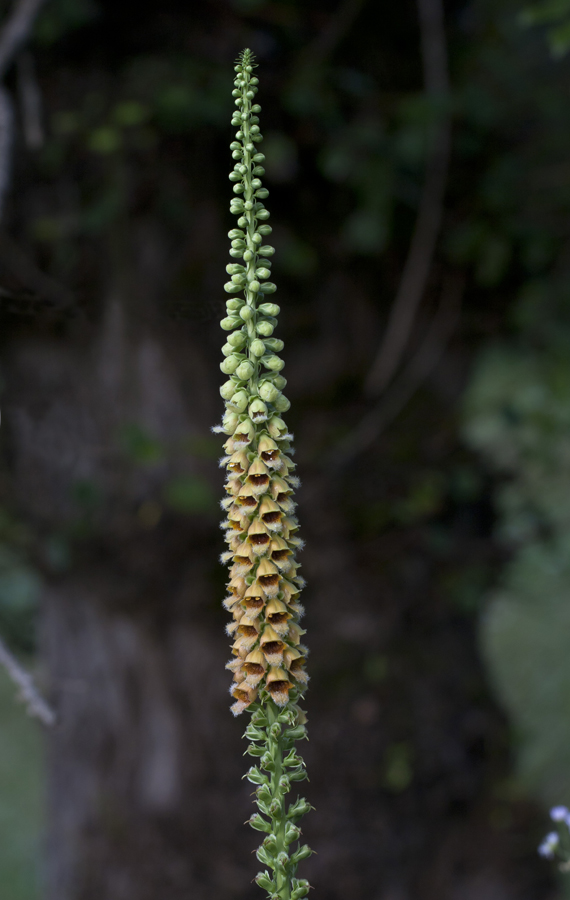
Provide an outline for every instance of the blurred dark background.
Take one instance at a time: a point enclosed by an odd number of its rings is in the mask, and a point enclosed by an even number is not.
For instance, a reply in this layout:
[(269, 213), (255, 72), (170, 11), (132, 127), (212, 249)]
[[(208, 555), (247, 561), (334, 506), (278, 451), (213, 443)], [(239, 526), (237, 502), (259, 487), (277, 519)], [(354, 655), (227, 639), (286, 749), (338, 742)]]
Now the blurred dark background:
[(549, 802), (570, 801), (570, 288), (570, 63), (552, 56), (542, 29), (521, 27), (521, 3), (505, 0), (410, 0), (398, 3), (332, 0), (46, 0), (28, 45), (5, 75), (15, 114), (11, 177), (0, 232), (1, 399), (0, 540), (0, 632), (35, 671), (60, 720), (43, 741), (3, 679), (0, 687), (0, 893), (3, 900), (253, 900), (256, 836), (242, 824), (252, 809), (239, 721), (230, 716), (219, 522), (221, 440), (209, 432), (221, 415), (219, 367), (227, 251), (233, 60), (245, 45), (258, 54), (262, 128), (286, 368), (299, 471), (311, 680), (308, 796), (317, 810), (306, 819), (305, 837), (318, 852), (303, 868), (323, 900), (552, 900), (565, 892), (536, 854)]

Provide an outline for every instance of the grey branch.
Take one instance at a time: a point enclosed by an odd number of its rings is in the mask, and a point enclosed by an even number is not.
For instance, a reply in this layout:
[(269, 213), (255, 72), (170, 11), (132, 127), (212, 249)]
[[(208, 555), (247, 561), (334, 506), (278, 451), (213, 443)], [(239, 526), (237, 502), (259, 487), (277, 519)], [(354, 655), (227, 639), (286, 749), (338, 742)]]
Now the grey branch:
[(427, 330), (425, 337), (416, 354), (410, 361), (407, 366), (371, 410), (365, 415), (356, 428), (339, 443), (324, 466), (331, 474), (345, 466), (361, 453), (368, 449), (405, 406), (436, 366), (459, 319), (464, 280), (463, 276), (451, 276), (444, 286), (440, 304)]
[(5, 197), (9, 186), (11, 167), (11, 153), (13, 134), (14, 118), (11, 98), (6, 88), (0, 85), (0, 220), (3, 213)]
[(379, 395), (389, 382), (397, 369), (411, 333), (415, 316), (425, 290), (442, 221), (444, 196), (450, 154), (451, 126), (448, 104), (449, 88), (443, 7), (442, 0), (418, 0), (425, 90), (430, 99), (444, 103), (440, 119), (434, 134), (415, 226), (408, 254), (383, 339), (366, 381), (366, 392), (371, 395)]
[(0, 79), (3, 79), (7, 71), (17, 54), (30, 37), (33, 26), (38, 13), (45, 0), (17, 0), (11, 13), (0, 32)]
[(57, 719), (55, 713), (39, 692), (30, 673), (24, 668), (8, 649), (0, 637), (0, 663), (4, 668), (12, 681), (19, 689), (20, 695), (27, 708), (28, 713), (39, 720), (44, 726), (53, 727)]

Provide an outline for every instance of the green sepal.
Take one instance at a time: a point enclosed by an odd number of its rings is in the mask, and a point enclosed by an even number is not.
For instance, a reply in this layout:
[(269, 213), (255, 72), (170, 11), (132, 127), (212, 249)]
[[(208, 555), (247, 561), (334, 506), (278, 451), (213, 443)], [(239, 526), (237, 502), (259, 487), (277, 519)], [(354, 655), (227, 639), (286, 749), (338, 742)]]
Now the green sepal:
[(247, 727), (244, 733), (244, 737), (245, 737), (249, 740), (255, 740), (257, 741), (266, 740), (266, 733), (262, 729), (257, 727), (251, 722)]
[(289, 776), (290, 781), (298, 782), (299, 781), (308, 780), (308, 776), (303, 766), (302, 766), (297, 769), (290, 772), (288, 778)]
[(268, 871), (258, 873), (254, 880), (255, 880), (259, 887), (263, 889), (268, 891), (272, 891), (276, 886)]
[(264, 752), (264, 748), (259, 746), (256, 744), (249, 744), (244, 752), (244, 755), (249, 755), (253, 757), (258, 757), (262, 756)]
[(263, 832), (267, 834), (271, 833), (272, 828), (271, 823), (266, 820), (258, 813), (252, 815), (248, 821), (249, 825), (256, 830)]
[(257, 859), (263, 864), (270, 866), (271, 868), (275, 868), (275, 861), (274, 859), (263, 846), (260, 846), (256, 852)]
[(261, 785), (269, 784), (269, 778), (258, 769), (257, 767), (253, 766), (248, 771), (245, 776), (251, 783)]
[(298, 798), (296, 802), (290, 805), (286, 815), (288, 819), (295, 820), (301, 817), (310, 811), (312, 807), (305, 798)]
[(311, 848), (306, 844), (298, 849), (291, 857), (291, 861), (295, 866), (302, 860), (307, 858), (311, 856), (313, 852)]

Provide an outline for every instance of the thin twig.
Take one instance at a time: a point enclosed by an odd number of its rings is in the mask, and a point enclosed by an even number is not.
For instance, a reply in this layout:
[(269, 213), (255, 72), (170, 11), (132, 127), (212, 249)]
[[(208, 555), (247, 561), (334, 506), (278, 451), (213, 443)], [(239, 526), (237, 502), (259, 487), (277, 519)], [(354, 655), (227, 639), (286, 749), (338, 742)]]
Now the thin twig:
[(12, 103), (9, 93), (3, 86), (0, 86), (0, 220), (3, 213), (6, 194), (9, 186), (11, 170), (11, 152), (13, 136), (13, 127), (14, 121)]
[(44, 145), (44, 131), (42, 123), (42, 106), (41, 95), (36, 76), (33, 56), (28, 50), (19, 54), (17, 61), (18, 88), (24, 137), (27, 147), (32, 150), (39, 150)]
[(443, 7), (442, 0), (418, 0), (425, 88), (427, 96), (442, 103), (441, 117), (434, 134), (415, 226), (407, 258), (383, 339), (368, 376), (365, 387), (368, 395), (379, 395), (387, 385), (397, 369), (411, 333), (415, 316), (426, 287), (443, 215), (443, 204), (450, 152), (451, 124), (448, 106), (449, 86)]
[(8, 69), (19, 51), (29, 38), (37, 15), (45, 0), (17, 0), (11, 13), (0, 33), (0, 79), (3, 79)]
[(51, 727), (56, 724), (56, 714), (41, 695), (31, 675), (19, 662), (8, 649), (0, 637), (0, 663), (4, 668), (12, 681), (20, 690), (21, 698), (26, 705), (29, 715), (39, 719), (44, 726)]
[(337, 446), (325, 464), (325, 469), (332, 474), (342, 468), (361, 453), (368, 449), (405, 406), (436, 366), (459, 319), (464, 280), (463, 276), (455, 276), (449, 279), (443, 290), (440, 304), (431, 322), (423, 341), (414, 357), (373, 408), (365, 415), (356, 428), (347, 435)]

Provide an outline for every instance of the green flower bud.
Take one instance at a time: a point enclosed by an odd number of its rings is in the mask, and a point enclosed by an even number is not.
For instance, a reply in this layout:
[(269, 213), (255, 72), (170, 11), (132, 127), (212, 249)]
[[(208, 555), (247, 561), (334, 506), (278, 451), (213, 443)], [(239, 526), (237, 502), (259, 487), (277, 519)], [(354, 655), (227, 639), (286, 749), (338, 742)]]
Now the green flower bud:
[(241, 150), (241, 145), (236, 141), (235, 141), (230, 144), (230, 149), (233, 151), (237, 150)]
[(240, 228), (246, 228), (248, 223), (246, 218), (242, 216), (239, 220), (238, 218), (238, 223), (237, 223)]
[(291, 404), (289, 400), (281, 393), (280, 396), (276, 399), (275, 403), (275, 407), (278, 412), (285, 412), (290, 409)]
[(266, 421), (268, 417), (268, 412), (267, 407), (261, 399), (255, 399), (250, 405), (248, 410), (250, 417), (254, 423), (259, 422)]
[(263, 381), (260, 385), (258, 391), (261, 398), (266, 401), (272, 403), (276, 400), (279, 395), (279, 390), (269, 381)]
[(229, 401), (234, 395), (236, 390), (236, 386), (234, 382), (228, 379), (220, 388), (220, 394), (223, 400)]
[[(254, 178), (251, 180), (251, 184), (252, 188), (256, 189), (261, 188), (262, 184), (261, 180), (258, 178)], [(231, 179), (231, 174), (230, 177)]]
[(240, 264), (228, 264), (226, 267), (226, 271), (229, 275), (233, 275), (243, 273), (245, 270), (244, 266)]
[(241, 183), (234, 184), (233, 189), (234, 193), (238, 194), (243, 192), (245, 190), (245, 186), (240, 182)]
[(271, 833), (271, 823), (268, 822), (258, 813), (251, 816), (249, 820), (249, 824), (256, 830), (261, 831), (267, 833)]
[(243, 257), (243, 251), (238, 249), (232, 249), (229, 251), (229, 255), (233, 258), (238, 258), (238, 259)]
[(246, 250), (243, 255), (243, 259), (247, 262), (251, 261), (254, 257), (254, 255), (251, 250)]
[(236, 182), (241, 181), (242, 176), (237, 172), (231, 172), (229, 175), (229, 180), (233, 182)]
[(273, 383), (279, 390), (283, 390), (287, 384), (287, 380), (281, 375), (274, 375), (271, 379)]
[(267, 429), (271, 437), (275, 440), (281, 439), (287, 432), (287, 427), (285, 422), (278, 416), (274, 415), (268, 422)]
[(224, 290), (228, 293), (237, 293), (243, 289), (243, 285), (236, 284), (232, 281), (225, 283), (224, 286)]
[(234, 439), (238, 441), (238, 436), (243, 437), (244, 441), (247, 442), (251, 441), (255, 436), (255, 429), (253, 424), (249, 418), (247, 418), (237, 426), (236, 430), (234, 434)]
[(272, 355), (263, 357), (261, 360), (265, 367), (273, 371), (279, 372), (284, 366), (284, 362), (276, 355)]
[(244, 302), (243, 298), (234, 297), (226, 301), (226, 309), (229, 311), (239, 311)]
[(261, 256), (268, 257), (273, 256), (275, 252), (275, 248), (270, 245), (263, 245), (258, 251)]
[(244, 202), (244, 209), (248, 211), (250, 211), (252, 208), (253, 210), (253, 201), (249, 200), (248, 200)]
[(232, 355), (223, 360), (220, 366), (221, 371), (225, 374), (233, 374), (239, 366), (240, 362), (239, 357)]
[(263, 220), (267, 220), (270, 216), (269, 210), (263, 209), (256, 214), (258, 219)]
[(260, 224), (262, 225), (258, 225), (257, 229), (260, 234), (264, 236), (267, 236), (271, 234), (273, 229), (270, 225), (266, 224)]
[(228, 233), (228, 238), (232, 241), (236, 239), (243, 239), (245, 236), (244, 232), (238, 228), (233, 228)]
[(255, 232), (252, 237), (252, 241), (257, 244), (261, 244), (262, 242), (262, 236), (258, 233), (260, 232)]
[(261, 166), (255, 166), (253, 170), (252, 169), (252, 174), (255, 176), (263, 176), (265, 173), (265, 169)]
[[(261, 291), (265, 294), (269, 294), (275, 292), (277, 288), (275, 284), (271, 282), (263, 282), (260, 287)], [(234, 277), (236, 276), (231, 276)]]
[(233, 274), (231, 277), (233, 283), (241, 287), (245, 282), (246, 278), (245, 274), (241, 273), (236, 273), (238, 274)]
[(257, 278), (266, 279), (270, 277), (271, 275), (271, 270), (265, 267), (262, 267), (258, 269), (257, 268), (255, 274)]
[(290, 896), (292, 900), (301, 900), (307, 896), (310, 890), (310, 886), (308, 882), (305, 884), (303, 884), (292, 891)]
[(255, 880), (259, 887), (265, 890), (273, 892), (276, 887), (275, 882), (271, 878), (268, 871), (258, 873), (254, 880)]
[(229, 316), (220, 321), (220, 325), (223, 330), (228, 331), (235, 329), (238, 326), (242, 324), (241, 319), (235, 316)]
[(253, 317), (254, 313), (251, 307), (245, 304), (240, 310), (240, 316), (243, 321), (247, 321)]
[(239, 412), (243, 412), (247, 408), (249, 401), (249, 397), (246, 391), (242, 390), (235, 392), (231, 399), (232, 406), (234, 406)]
[(241, 331), (234, 331), (228, 337), (228, 344), (237, 349), (243, 347), (247, 341), (247, 336)]
[(262, 314), (270, 316), (277, 316), (280, 312), (280, 308), (277, 304), (269, 302), (264, 302), (258, 306), (258, 309)]
[(236, 413), (230, 412), (226, 412), (223, 418), (222, 423), (222, 428), (224, 433), (228, 435), (232, 435), (235, 431), (238, 424), (238, 417)]
[(271, 338), (267, 340), (266, 339), (265, 343), (268, 348), (276, 352), (281, 352), (284, 347), (284, 343), (281, 339)]
[(259, 339), (255, 339), (250, 346), (250, 350), (253, 355), (258, 358), (263, 356), (265, 352), (265, 346), (264, 342)]
[(256, 325), (256, 329), (257, 333), (263, 336), (268, 337), (272, 334), (274, 329), (270, 322), (266, 320), (262, 320)]
[(301, 830), (299, 827), (289, 823), (286, 827), (285, 838), (285, 844), (288, 845), (294, 841), (298, 840), (301, 834)]
[(305, 798), (299, 798), (296, 802), (290, 805), (287, 814), (287, 819), (295, 820), (303, 816), (311, 810), (311, 806)]
[[(256, 153), (253, 157), (253, 162), (257, 163), (261, 163), (265, 161), (265, 155), (262, 153)], [(257, 112), (261, 111), (261, 107), (260, 107), (255, 111)]]
[(292, 855), (291, 859), (295, 866), (299, 861), (307, 858), (311, 856), (313, 852), (309, 846), (305, 844), (301, 847)]
[(226, 357), (230, 356), (232, 353), (234, 349), (232, 345), (228, 342), (222, 346), (222, 354)]
[(263, 187), (263, 188), (258, 189), (254, 195), (258, 198), (266, 199), (269, 195), (269, 191), (267, 188)]
[(256, 280), (254, 280), (250, 282), (248, 286), (250, 290), (256, 293), (260, 290), (260, 283)]
[(255, 368), (252, 362), (248, 360), (244, 360), (246, 361), (241, 362), (235, 371), (235, 372), (239, 379), (245, 381), (252, 377), (255, 370)]

